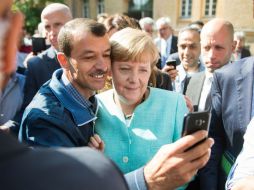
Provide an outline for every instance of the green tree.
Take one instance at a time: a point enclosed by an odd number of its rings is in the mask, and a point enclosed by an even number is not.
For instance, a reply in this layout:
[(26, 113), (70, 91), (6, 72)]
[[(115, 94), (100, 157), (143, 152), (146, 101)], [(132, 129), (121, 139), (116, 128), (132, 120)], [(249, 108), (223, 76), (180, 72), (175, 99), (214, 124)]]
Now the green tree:
[(64, 3), (64, 0), (15, 0), (14, 2), (13, 9), (21, 11), (25, 16), (25, 27), (28, 33), (33, 34), (35, 30), (36, 28), (37, 30), (37, 26), (40, 22), (40, 16), (41, 12), (46, 5), (53, 2), (59, 2)]

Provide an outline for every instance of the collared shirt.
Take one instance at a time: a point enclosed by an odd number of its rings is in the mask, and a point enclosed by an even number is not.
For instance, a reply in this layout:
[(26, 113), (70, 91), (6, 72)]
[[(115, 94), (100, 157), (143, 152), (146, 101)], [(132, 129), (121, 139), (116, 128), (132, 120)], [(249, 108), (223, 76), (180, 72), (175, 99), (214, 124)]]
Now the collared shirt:
[[(53, 74), (51, 80), (42, 86), (32, 101), (26, 109), (23, 115), (22, 121), (19, 133), (19, 140), (22, 142), (26, 142), (31, 145), (35, 145), (55, 147), (62, 146), (70, 147), (87, 146), (90, 138), (94, 133), (94, 121), (96, 120), (96, 116), (92, 109), (93, 108), (86, 109), (84, 105), (74, 98), (67, 90), (62, 81), (63, 69), (58, 69)], [(49, 136), (55, 137), (50, 139)], [(43, 127), (43, 132), (40, 131)], [(43, 120), (45, 122), (38, 122)]]
[(204, 111), (206, 108), (206, 103), (208, 96), (209, 94), (210, 96), (210, 92), (213, 78), (213, 74), (211, 73), (206, 72), (205, 80), (203, 86), (201, 93), (201, 96), (200, 97), (198, 110), (200, 111)]
[(178, 75), (172, 85), (173, 86), (173, 90), (179, 93), (183, 93), (184, 88), (186, 80), (187, 80), (187, 78), (192, 76), (197, 73), (205, 70), (205, 66), (203, 64), (199, 63), (198, 71), (196, 72), (186, 72), (186, 71), (183, 66), (182, 64), (178, 65), (176, 68), (178, 71)]
[(160, 45), (161, 61), (161, 68), (163, 68), (165, 66), (166, 62), (167, 59), (170, 54), (172, 43), (172, 35), (170, 35), (170, 37), (166, 40), (161, 38), (160, 41), (161, 42)]
[(93, 106), (91, 102), (83, 97), (70, 82), (64, 73), (63, 72), (61, 79), (61, 81), (65, 88), (68, 92), (77, 102), (83, 106), (84, 106), (85, 109), (89, 109), (90, 110)]
[(254, 127), (254, 119), (253, 117), (247, 128), (246, 132), (244, 136), (244, 143), (242, 151), (237, 158), (237, 159), (230, 172), (226, 183), (226, 189), (229, 190), (233, 187), (236, 182), (240, 180), (249, 176), (253, 176), (254, 174)]
[(15, 115), (21, 108), (23, 100), (23, 95), (24, 97), (23, 91), (25, 80), (25, 76), (18, 74), (14, 73), (9, 80), (6, 87), (5, 88), (0, 95), (0, 125), (2, 125), (6, 123), (8, 121), (12, 119)]

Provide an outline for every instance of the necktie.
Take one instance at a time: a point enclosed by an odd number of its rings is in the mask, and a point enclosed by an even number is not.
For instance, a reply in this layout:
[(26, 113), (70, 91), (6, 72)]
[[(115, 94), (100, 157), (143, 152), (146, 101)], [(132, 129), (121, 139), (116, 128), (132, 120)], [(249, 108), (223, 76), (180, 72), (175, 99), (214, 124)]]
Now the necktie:
[(167, 41), (163, 39), (161, 41), (161, 63), (162, 69), (164, 67), (168, 56), (167, 47), (168, 49), (167, 45)]

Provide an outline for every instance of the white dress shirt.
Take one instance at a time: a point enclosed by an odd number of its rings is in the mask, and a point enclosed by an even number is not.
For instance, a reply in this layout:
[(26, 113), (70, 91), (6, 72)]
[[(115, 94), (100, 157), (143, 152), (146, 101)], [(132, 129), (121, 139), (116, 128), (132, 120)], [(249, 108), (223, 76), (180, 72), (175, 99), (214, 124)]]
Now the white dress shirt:
[(205, 80), (203, 86), (201, 93), (201, 98), (200, 96), (198, 111), (204, 111), (206, 106), (206, 103), (208, 95), (210, 95), (211, 86), (212, 84), (213, 74), (211, 73), (206, 72)]
[(226, 189), (229, 190), (232, 188), (235, 183), (241, 179), (242, 179), (249, 176), (254, 176), (254, 116), (247, 127), (247, 128), (246, 132), (244, 136), (244, 143), (242, 151), (237, 158), (237, 159), (230, 172), (226, 183)]

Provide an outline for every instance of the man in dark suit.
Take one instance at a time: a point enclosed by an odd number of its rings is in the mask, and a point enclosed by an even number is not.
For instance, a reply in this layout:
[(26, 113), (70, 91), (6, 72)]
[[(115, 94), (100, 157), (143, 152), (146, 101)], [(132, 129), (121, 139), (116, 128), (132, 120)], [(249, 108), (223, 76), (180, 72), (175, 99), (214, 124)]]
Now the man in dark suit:
[(178, 39), (177, 37), (173, 35), (173, 30), (171, 26), (171, 21), (169, 17), (160, 17), (156, 22), (156, 26), (158, 31), (159, 37), (154, 40), (154, 42), (156, 45), (160, 53), (161, 57), (159, 64), (157, 64), (158, 69), (162, 69), (164, 66), (169, 55), (178, 51), (177, 44)]
[(187, 87), (186, 94), (191, 100), (193, 104), (196, 108), (196, 110), (202, 111), (209, 108), (211, 104), (210, 98), (209, 97), (212, 80), (213, 72), (217, 69), (221, 67), (230, 62), (230, 59), (235, 46), (233, 39), (233, 31), (234, 33), (233, 25), (229, 22), (225, 20), (221, 19), (214, 19), (205, 24), (201, 32), (201, 56), (204, 63), (206, 67), (206, 71), (193, 75), (190, 80)]
[(56, 52), (58, 49), (57, 37), (60, 29), (66, 22), (72, 19), (72, 15), (70, 9), (66, 5), (58, 3), (54, 3), (49, 5), (44, 8), (41, 14), (41, 21), (43, 24), (45, 30), (46, 36), (52, 46), (44, 52), (28, 60), (27, 64), (26, 81), (24, 88), (24, 97), (23, 110), (29, 104), (34, 96), (42, 85), (51, 78), (54, 71), (61, 67), (56, 57)]
[(236, 41), (236, 45), (233, 55), (233, 60), (237, 61), (237, 60), (247, 57), (251, 56), (251, 55), (250, 51), (246, 48), (245, 47), (245, 36), (244, 32), (235, 32), (234, 35), (234, 40)]
[[(205, 24), (201, 32), (201, 52), (202, 58), (206, 66), (206, 71), (192, 76), (187, 87), (186, 95), (191, 99), (195, 110), (202, 111), (211, 109), (211, 97), (210, 92), (213, 79), (213, 72), (216, 70), (229, 63), (233, 51), (235, 47), (233, 36), (234, 32), (233, 25), (229, 22), (225, 20), (216, 18), (212, 20)], [(221, 158), (221, 153), (219, 156), (215, 151), (215, 149), (212, 149), (212, 155), (208, 165), (203, 169), (199, 172), (200, 184), (201, 189), (211, 190), (215, 190), (219, 189), (218, 184), (218, 178), (223, 179), (219, 171), (219, 165)], [(216, 139), (214, 143), (223, 148), (223, 146), (212, 133), (214, 127), (214, 120), (212, 120), (210, 128), (211, 133), (209, 133), (212, 137)], [(219, 183), (221, 184), (226, 183), (225, 182)], [(213, 116), (214, 118), (214, 111)]]
[[(208, 173), (214, 172), (218, 174), (221, 168), (220, 163), (221, 157), (223, 166), (226, 164), (232, 165), (242, 148), (243, 144), (243, 136), (247, 126), (253, 116), (253, 85), (254, 57), (241, 59), (214, 72), (214, 80), (211, 91), (212, 99), (212, 118), (210, 130), (210, 134), (215, 140), (215, 145), (212, 151), (213, 154), (206, 168)], [(230, 168), (222, 167), (222, 174), (227, 174)], [(218, 178), (223, 181), (224, 184), (226, 176), (219, 175)], [(211, 168), (215, 168), (212, 171)]]

